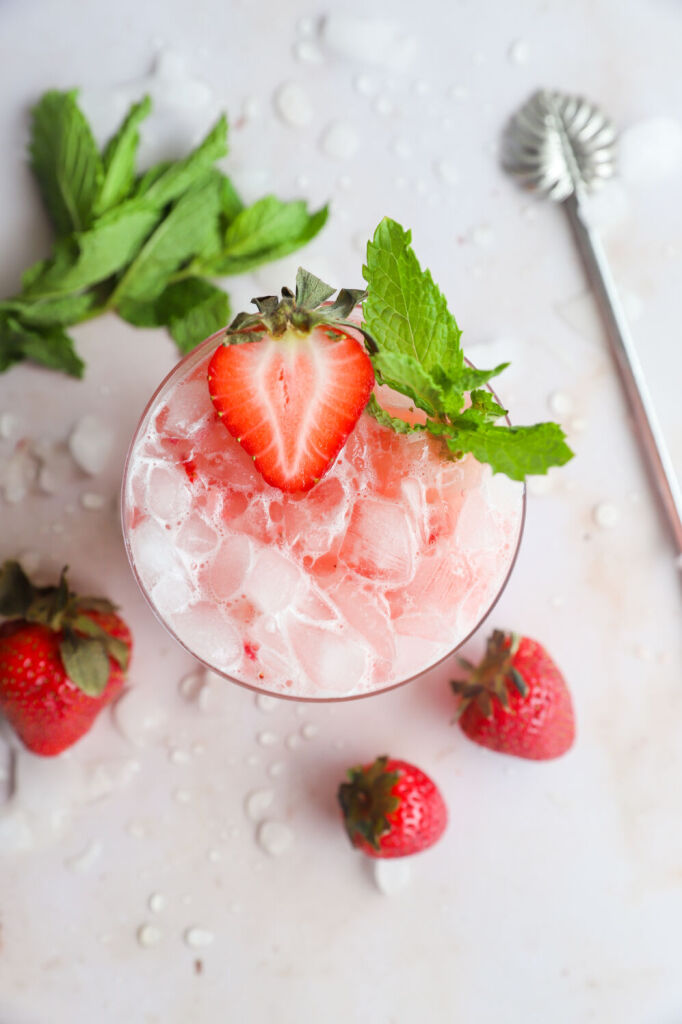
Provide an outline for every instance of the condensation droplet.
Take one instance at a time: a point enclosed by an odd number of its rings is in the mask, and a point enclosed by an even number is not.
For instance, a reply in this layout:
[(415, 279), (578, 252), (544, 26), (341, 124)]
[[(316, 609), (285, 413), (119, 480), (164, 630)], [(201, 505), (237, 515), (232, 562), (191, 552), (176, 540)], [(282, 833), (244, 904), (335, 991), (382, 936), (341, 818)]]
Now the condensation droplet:
[(264, 788), (253, 791), (247, 795), (245, 802), (245, 808), (247, 816), (253, 821), (259, 821), (264, 815), (273, 802), (274, 796), (273, 790)]
[(262, 849), (271, 856), (276, 857), (283, 855), (289, 850), (293, 843), (294, 836), (291, 828), (283, 823), (269, 820), (261, 823), (257, 836), (258, 842)]
[(307, 125), (313, 120), (314, 112), (312, 104), (307, 94), (301, 85), (295, 82), (287, 82), (279, 87), (274, 96), (274, 103), (276, 111), (284, 122), (293, 127), (303, 127)]
[(319, 727), (314, 723), (305, 723), (301, 729), (301, 734), (304, 739), (311, 739), (318, 735), (319, 731)]
[(348, 122), (339, 120), (330, 123), (323, 132), (320, 141), (320, 149), (327, 156), (333, 159), (344, 160), (352, 158), (359, 147), (359, 137), (353, 125)]

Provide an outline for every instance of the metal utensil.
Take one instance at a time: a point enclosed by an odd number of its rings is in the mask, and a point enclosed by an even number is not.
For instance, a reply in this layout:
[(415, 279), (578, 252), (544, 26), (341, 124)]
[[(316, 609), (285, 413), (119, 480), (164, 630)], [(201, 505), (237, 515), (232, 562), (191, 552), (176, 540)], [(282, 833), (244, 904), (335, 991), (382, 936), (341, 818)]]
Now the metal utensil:
[(654, 410), (634, 344), (600, 239), (588, 222), (584, 200), (589, 192), (614, 174), (616, 133), (613, 124), (600, 109), (583, 98), (541, 89), (511, 118), (503, 138), (503, 166), (523, 186), (560, 203), (565, 209), (592, 288), (631, 413), (644, 458), (664, 516), (676, 548), (678, 566), (682, 568), (682, 499), (672, 463)]

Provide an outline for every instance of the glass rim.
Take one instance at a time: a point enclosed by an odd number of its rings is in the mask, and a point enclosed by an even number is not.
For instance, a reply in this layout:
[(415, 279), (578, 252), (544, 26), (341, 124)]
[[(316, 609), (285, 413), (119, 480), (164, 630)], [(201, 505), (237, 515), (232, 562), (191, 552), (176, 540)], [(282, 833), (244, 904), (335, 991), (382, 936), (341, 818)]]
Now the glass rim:
[[(181, 367), (194, 360), (198, 361), (206, 350), (226, 333), (222, 329), (208, 337), (178, 361), (164, 377), (147, 402), (142, 412), (129, 444), (123, 468), (120, 501), (121, 528), (128, 562), (139, 589), (155, 617), (167, 633), (188, 653), (207, 670), (222, 677), (227, 681), (259, 695), (300, 703), (323, 704), (357, 701), (378, 696), (390, 692), (415, 681), (442, 665), (467, 643), (486, 621), (498, 603), (506, 588), (517, 561), (525, 526), (527, 503), (526, 481), (522, 481), (521, 510), (514, 551), (506, 573), (485, 613), (465, 636), (441, 657), (416, 673), (406, 678), (372, 690), (343, 696), (328, 696), (324, 697), (290, 694), (261, 687), (236, 678), (211, 664), (193, 650), (181, 639), (155, 606), (136, 568), (126, 521), (126, 495), (129, 467), (133, 451), (143, 428), (157, 399)], [(487, 384), (487, 388), (497, 400), (496, 392)], [(505, 416), (507, 423), (511, 425), (509, 417)]]

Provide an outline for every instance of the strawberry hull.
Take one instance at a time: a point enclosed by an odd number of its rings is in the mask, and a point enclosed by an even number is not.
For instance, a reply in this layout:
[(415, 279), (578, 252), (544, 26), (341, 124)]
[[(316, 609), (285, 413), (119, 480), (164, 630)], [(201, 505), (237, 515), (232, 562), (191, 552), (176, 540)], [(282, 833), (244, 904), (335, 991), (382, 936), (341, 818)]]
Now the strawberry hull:
[[(263, 691), (301, 699), (331, 700), (370, 695), (409, 680), (434, 665), (463, 643), (492, 607), (509, 575), (519, 543), (524, 509), (524, 487), (483, 467), (469, 455), (459, 462), (444, 461), (435, 441), (420, 434), (398, 435), (363, 412), (325, 476), (307, 492), (286, 492), (267, 484), (244, 449), (227, 431), (211, 401), (207, 384), (208, 368), (220, 339), (214, 336), (180, 363), (155, 394), (142, 418), (128, 456), (123, 494), (123, 523), (128, 555), (142, 589), (160, 620), (193, 655), (228, 678)], [(404, 406), (402, 396), (386, 395), (392, 406)]]

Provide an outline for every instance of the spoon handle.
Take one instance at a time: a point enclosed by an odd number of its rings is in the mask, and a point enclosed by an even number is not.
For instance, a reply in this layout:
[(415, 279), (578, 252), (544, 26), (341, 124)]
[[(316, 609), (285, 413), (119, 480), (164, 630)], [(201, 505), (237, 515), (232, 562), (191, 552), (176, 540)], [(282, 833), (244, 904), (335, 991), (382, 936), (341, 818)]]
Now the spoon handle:
[(645, 461), (673, 540), (678, 558), (678, 566), (682, 567), (682, 499), (671, 459), (654, 411), (653, 405), (628, 325), (599, 236), (587, 223), (577, 195), (573, 192), (563, 203), (591, 285), (593, 289), (612, 355), (616, 364)]

